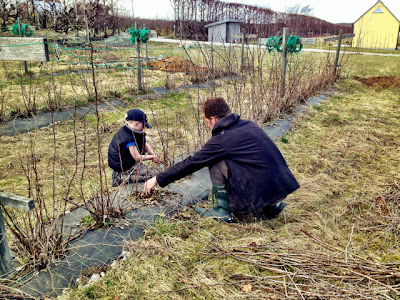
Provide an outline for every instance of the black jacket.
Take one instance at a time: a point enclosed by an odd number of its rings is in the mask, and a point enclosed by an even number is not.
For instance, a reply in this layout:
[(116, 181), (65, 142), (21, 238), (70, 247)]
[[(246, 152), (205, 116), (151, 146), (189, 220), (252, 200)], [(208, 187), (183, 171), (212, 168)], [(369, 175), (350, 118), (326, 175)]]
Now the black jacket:
[(140, 154), (144, 154), (144, 147), (146, 142), (144, 133), (142, 134), (134, 132), (126, 126), (122, 126), (119, 130), (114, 136), (109, 146), (108, 153), (108, 163), (110, 167), (114, 170), (118, 172), (126, 171), (133, 167), (136, 163), (129, 151), (129, 149), (125, 149), (125, 146), (130, 142), (134, 142), (136, 145)]
[(212, 132), (212, 137), (198, 152), (157, 175), (158, 184), (163, 187), (174, 181), (184, 177), (202, 168), (216, 163), (225, 159), (229, 168), (227, 189), (231, 206), (232, 212), (237, 213), (242, 213), (256, 211), (288, 195), (297, 189), (299, 185), (289, 169), (282, 155), (271, 139), (266, 135), (262, 129), (252, 122), (247, 120), (241, 120), (237, 114), (231, 114), (217, 121)]

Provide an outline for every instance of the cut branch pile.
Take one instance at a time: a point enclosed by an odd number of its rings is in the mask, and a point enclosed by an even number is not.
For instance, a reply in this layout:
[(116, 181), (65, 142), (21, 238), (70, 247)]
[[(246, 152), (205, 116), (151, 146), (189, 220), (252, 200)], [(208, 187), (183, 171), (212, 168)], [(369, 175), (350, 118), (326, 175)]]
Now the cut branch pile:
[(367, 259), (355, 254), (350, 254), (345, 250), (334, 247), (314, 238), (309, 233), (302, 231), (314, 241), (325, 247), (327, 251), (323, 252), (270, 245), (266, 246), (257, 246), (254, 242), (247, 247), (224, 249), (214, 244), (208, 254), (215, 256), (223, 255), (252, 265), (260, 271), (259, 276), (247, 274), (233, 274), (229, 277), (241, 284), (245, 281), (251, 283), (254, 289), (260, 289), (272, 293), (279, 298), (295, 299), (318, 298), (324, 299), (329, 298), (375, 299), (379, 298), (394, 299), (400, 296), (400, 264), (386, 264)]

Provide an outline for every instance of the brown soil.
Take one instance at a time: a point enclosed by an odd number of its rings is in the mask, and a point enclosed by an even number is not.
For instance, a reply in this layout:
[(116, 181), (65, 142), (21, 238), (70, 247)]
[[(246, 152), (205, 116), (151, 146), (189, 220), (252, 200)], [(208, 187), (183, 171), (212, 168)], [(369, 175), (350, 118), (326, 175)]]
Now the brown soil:
[(193, 83), (199, 83), (207, 81), (209, 79), (214, 79), (224, 77), (222, 76), (235, 75), (222, 70), (214, 69), (211, 73), (211, 70), (206, 67), (202, 67), (195, 64), (189, 60), (185, 59), (181, 57), (165, 57), (165, 58), (158, 60), (154, 62), (150, 62), (146, 65), (155, 70), (159, 70), (171, 72), (184, 72), (185, 74), (190, 76), (189, 80)]
[(383, 88), (387, 88), (391, 87), (400, 88), (400, 77), (386, 76), (382, 76), (366, 78), (361, 78), (357, 76), (352, 77), (359, 81), (368, 86), (378, 86)]
[(150, 67), (159, 70), (171, 72), (175, 72), (196, 73), (202, 73), (207, 72), (207, 68), (201, 67), (195, 64), (188, 60), (181, 57), (167, 57), (160, 60), (158, 60), (154, 62), (149, 62), (148, 65)]

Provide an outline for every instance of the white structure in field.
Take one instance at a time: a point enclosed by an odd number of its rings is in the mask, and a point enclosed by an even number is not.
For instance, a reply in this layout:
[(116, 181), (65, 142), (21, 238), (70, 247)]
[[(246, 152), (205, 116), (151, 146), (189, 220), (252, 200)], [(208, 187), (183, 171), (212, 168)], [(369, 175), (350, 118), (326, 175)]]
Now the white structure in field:
[(234, 41), (233, 35), (239, 35), (240, 33), (240, 23), (243, 23), (243, 21), (230, 19), (226, 19), (228, 20), (224, 20), (206, 25), (205, 28), (208, 28), (208, 42), (233, 43)]

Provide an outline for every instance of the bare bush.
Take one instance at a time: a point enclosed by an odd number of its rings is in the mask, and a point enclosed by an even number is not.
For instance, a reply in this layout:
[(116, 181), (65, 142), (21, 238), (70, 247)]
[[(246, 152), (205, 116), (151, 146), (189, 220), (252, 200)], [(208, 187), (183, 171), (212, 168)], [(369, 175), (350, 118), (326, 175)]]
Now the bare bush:
[[(55, 175), (54, 171), (56, 162), (54, 158), (52, 163), (53, 167), (53, 198), (51, 202), (44, 196), (42, 179), (44, 170), (39, 169), (38, 164), (40, 160), (36, 150), (36, 136), (33, 134), (29, 136), (29, 147), (24, 154), (20, 152), (20, 163), (25, 175), (27, 181), (28, 197), (33, 198), (35, 202), (35, 210), (21, 216), (19, 211), (4, 208), (7, 217), (6, 221), (13, 235), (18, 243), (14, 243), (21, 260), (27, 266), (33, 269), (37, 268), (41, 269), (63, 256), (69, 239), (69, 235), (64, 235), (63, 218), (58, 219), (59, 215), (63, 216), (65, 213), (65, 203), (58, 201), (54, 195), (55, 189)], [(53, 151), (55, 157), (56, 151), (56, 140), (54, 139)]]

